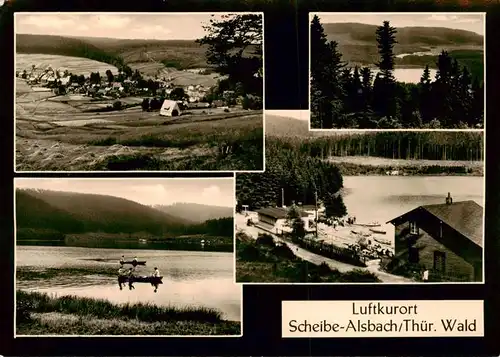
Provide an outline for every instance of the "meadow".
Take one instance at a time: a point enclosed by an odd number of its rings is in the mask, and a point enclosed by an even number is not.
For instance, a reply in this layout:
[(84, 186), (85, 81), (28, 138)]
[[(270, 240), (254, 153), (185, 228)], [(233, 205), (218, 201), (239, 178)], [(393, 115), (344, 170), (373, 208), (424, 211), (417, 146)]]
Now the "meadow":
[(130, 108), (126, 110), (102, 113), (82, 113), (79, 106), (69, 102), (46, 100), (51, 93), (39, 92), (23, 92), (21, 87), (17, 94), (20, 100), (16, 105), (16, 170), (210, 170), (263, 170), (263, 112), (259, 111), (234, 110), (228, 113), (216, 110), (195, 112), (174, 118), (161, 117), (158, 112), (144, 112), (137, 108)]
[(67, 70), (75, 75), (83, 75), (87, 77), (90, 76), (91, 72), (99, 72), (103, 75), (107, 70), (111, 70), (112, 73), (117, 74), (118, 70), (115, 66), (102, 62), (86, 58), (47, 54), (21, 53), (17, 53), (15, 58), (16, 70), (22, 73), (23, 69), (29, 71), (34, 64), (37, 68), (46, 68), (49, 66), (55, 69)]
[(105, 300), (72, 296), (52, 296), (42, 293), (17, 290), (16, 295), (16, 334), (21, 335), (163, 335), (235, 335), (240, 333), (240, 323), (222, 320), (220, 311), (203, 307), (195, 308), (160, 307), (152, 304), (141, 303), (133, 304), (114, 304)]
[(324, 282), (378, 282), (379, 280), (376, 275), (370, 272), (359, 269), (353, 269), (352, 271), (342, 272), (331, 268), (327, 263), (315, 264), (297, 257), (294, 253), (287, 245), (275, 243), (270, 235), (262, 234), (255, 241), (242, 232), (238, 232), (236, 236), (237, 240), (236, 273), (236, 281), (240, 283), (249, 282), (256, 282), (263, 283), (268, 282), (281, 283), (304, 282), (315, 282), (319, 283)]

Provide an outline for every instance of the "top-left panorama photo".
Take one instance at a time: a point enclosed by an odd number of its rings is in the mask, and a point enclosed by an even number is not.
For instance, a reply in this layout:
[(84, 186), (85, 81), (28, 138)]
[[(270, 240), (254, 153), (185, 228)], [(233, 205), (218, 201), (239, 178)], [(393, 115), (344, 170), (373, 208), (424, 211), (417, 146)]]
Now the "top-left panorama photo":
[(265, 168), (263, 94), (264, 90), (263, 27), (263, 13), (15, 13), (15, 172), (64, 171), (79, 172), (112, 171), (247, 171), (262, 172)]

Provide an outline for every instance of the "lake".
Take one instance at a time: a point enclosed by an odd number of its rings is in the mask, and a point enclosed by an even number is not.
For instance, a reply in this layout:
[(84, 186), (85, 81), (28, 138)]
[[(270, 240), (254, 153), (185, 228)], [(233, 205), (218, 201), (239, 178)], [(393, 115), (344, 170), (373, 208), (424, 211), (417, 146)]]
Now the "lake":
[(421, 205), (444, 203), (449, 191), (454, 201), (473, 200), (484, 208), (484, 177), (462, 176), (413, 176), (409, 177), (391, 176), (344, 176), (344, 201), (349, 215), (356, 217), (357, 223), (366, 223), (377, 221), (382, 224), (387, 233), (385, 239), (394, 239), (394, 226), (384, 224), (386, 222), (400, 215)]
[[(419, 83), (423, 73), (424, 68), (395, 68), (393, 72), (394, 76), (398, 82), (413, 83)], [(437, 71), (434, 69), (430, 69), (430, 77), (433, 82), (435, 80), (435, 76)], [(373, 78), (375, 78), (376, 74), (379, 70), (372, 70)]]
[(115, 267), (118, 271), (121, 254), (130, 259), (137, 255), (139, 260), (147, 260), (147, 266), (137, 266), (137, 275), (149, 275), (156, 266), (163, 277), (163, 283), (155, 294), (152, 285), (136, 283), (133, 291), (127, 287), (120, 291), (115, 277), (97, 274), (84, 276), (77, 279), (71, 276), (39, 281), (33, 284), (22, 281), (17, 283), (17, 288), (55, 294), (59, 296), (68, 295), (105, 299), (118, 303), (128, 303), (147, 302), (165, 306), (203, 306), (220, 310), (226, 320), (241, 321), (241, 286), (234, 284), (234, 260), (233, 253), (165, 250), (132, 250), (70, 247), (17, 246), (16, 251), (16, 266), (21, 267), (31, 267), (39, 269), (50, 268), (78, 268), (107, 269)]

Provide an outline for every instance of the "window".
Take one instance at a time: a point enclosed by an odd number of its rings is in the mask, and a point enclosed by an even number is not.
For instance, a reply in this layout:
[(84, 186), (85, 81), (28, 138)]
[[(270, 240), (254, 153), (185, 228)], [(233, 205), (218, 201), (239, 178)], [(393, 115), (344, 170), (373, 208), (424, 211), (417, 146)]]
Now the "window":
[(440, 222), (440, 236), (439, 234), (440, 238), (443, 238), (443, 229), (442, 222)]
[(416, 222), (410, 222), (410, 234), (415, 235), (419, 234), (418, 233), (418, 229), (417, 224)]
[(445, 252), (437, 251), (435, 251), (434, 254), (434, 267), (433, 265), (434, 270), (435, 270), (441, 273), (445, 273), (446, 261), (446, 256)]

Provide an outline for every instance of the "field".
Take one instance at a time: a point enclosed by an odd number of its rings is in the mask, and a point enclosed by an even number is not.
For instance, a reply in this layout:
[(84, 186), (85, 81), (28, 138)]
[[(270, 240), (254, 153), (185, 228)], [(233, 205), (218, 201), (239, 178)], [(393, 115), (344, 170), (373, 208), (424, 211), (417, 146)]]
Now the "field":
[(16, 297), (16, 331), (18, 335), (183, 335), (235, 335), (240, 333), (240, 323), (222, 320), (220, 312), (206, 308), (184, 308), (160, 307), (149, 304), (133, 304), (118, 305), (102, 300), (72, 296), (50, 296), (46, 294), (17, 290)]
[(150, 113), (132, 109), (124, 112), (85, 114), (77, 113), (69, 115), (60, 113), (30, 116), (20, 115), (16, 120), (16, 166), (18, 170), (143, 170), (261, 170), (263, 166), (263, 119), (262, 112), (252, 113), (244, 112), (215, 115), (193, 115), (182, 116), (175, 119), (162, 117), (157, 113)]
[(45, 68), (50, 66), (54, 69), (67, 70), (76, 75), (83, 75), (89, 77), (91, 72), (100, 72), (103, 76), (108, 69), (115, 74), (119, 71), (116, 67), (109, 64), (85, 58), (45, 54), (38, 54), (16, 53), (16, 71), (22, 73), (23, 69), (29, 71), (34, 64), (38, 68)]

